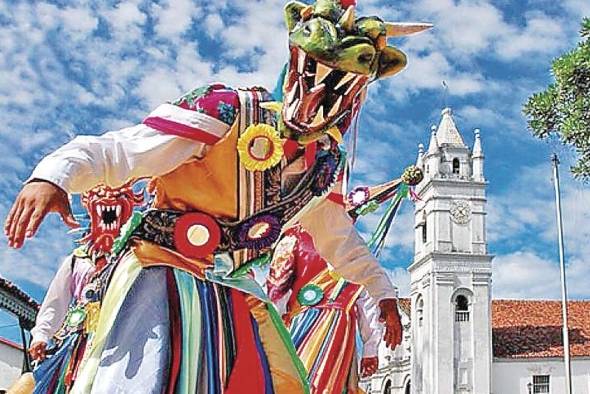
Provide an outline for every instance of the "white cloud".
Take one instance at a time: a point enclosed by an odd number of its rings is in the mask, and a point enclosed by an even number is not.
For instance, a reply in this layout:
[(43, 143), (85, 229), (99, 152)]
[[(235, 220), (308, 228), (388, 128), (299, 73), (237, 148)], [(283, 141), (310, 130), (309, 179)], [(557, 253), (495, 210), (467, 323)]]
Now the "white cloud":
[(97, 18), (92, 15), (89, 10), (80, 8), (67, 8), (61, 11), (61, 17), (65, 26), (66, 26), (72, 31), (82, 34), (88, 34), (92, 32), (97, 26), (98, 22)]
[(216, 13), (212, 13), (208, 15), (207, 15), (205, 19), (205, 24), (207, 28), (207, 33), (211, 36), (215, 36), (221, 32), (225, 25), (220, 15)]
[[(493, 263), (493, 298), (500, 298), (553, 299), (561, 299), (561, 291), (560, 286), (561, 282), (558, 261), (552, 261), (542, 257), (533, 252), (527, 251), (521, 251), (509, 254), (497, 256)], [(575, 259), (568, 264), (566, 262), (566, 276), (569, 299), (589, 298), (587, 285), (590, 274), (590, 266), (587, 261)]]
[(435, 34), (459, 55), (472, 55), (487, 49), (491, 44), (495, 40), (507, 30), (507, 25), (500, 10), (487, 1), (466, 1), (440, 0), (422, 0), (410, 5), (413, 14), (422, 15), (426, 18), (431, 18), (435, 26)]
[[(423, 0), (409, 4), (408, 11), (413, 16), (417, 16), (421, 19), (428, 19), (436, 25), (432, 33), (437, 38), (426, 43), (430, 49), (440, 51), (443, 47), (448, 58), (458, 60), (464, 63), (470, 61), (469, 56), (484, 54), (497, 56), (504, 60), (531, 61), (523, 55), (540, 54), (551, 54), (562, 48), (567, 41), (567, 35), (564, 26), (568, 26), (568, 19), (547, 14), (539, 10), (533, 10), (525, 13), (523, 23), (518, 23), (518, 19), (508, 22), (506, 14), (490, 1), (482, 0), (471, 1), (461, 0)], [(575, 0), (570, 4), (575, 8)]]
[(590, 16), (590, 3), (586, 0), (566, 0), (561, 3), (570, 13), (572, 13), (575, 18), (579, 18), (586, 17)]
[(495, 44), (495, 51), (500, 58), (507, 60), (537, 61), (536, 57), (529, 57), (532, 55), (550, 55), (562, 50), (567, 42), (567, 36), (563, 26), (563, 21), (539, 12), (532, 12), (527, 15), (525, 27), (519, 30), (510, 27)]
[(547, 299), (558, 298), (560, 293), (559, 268), (553, 263), (542, 258), (531, 252), (518, 252), (496, 257), (493, 262), (493, 298), (542, 298)]
[(389, 92), (397, 101), (411, 100), (410, 95), (425, 90), (437, 90), (442, 91), (442, 81), (446, 82), (450, 88), (448, 93), (455, 96), (465, 96), (483, 91), (487, 84), (484, 77), (477, 71), (460, 71), (453, 62), (451, 63), (447, 55), (437, 50), (427, 51), (423, 51), (421, 47), (413, 48), (407, 43), (402, 49), (408, 47), (405, 51), (408, 57), (408, 67), (395, 77), (387, 80), (384, 82), (390, 87)]
[(154, 5), (155, 15), (157, 22), (155, 26), (155, 31), (163, 37), (170, 38), (172, 39), (185, 32), (191, 24), (193, 19), (201, 16), (201, 9), (196, 5), (194, 1), (188, 0), (171, 0), (164, 2), (164, 5)]

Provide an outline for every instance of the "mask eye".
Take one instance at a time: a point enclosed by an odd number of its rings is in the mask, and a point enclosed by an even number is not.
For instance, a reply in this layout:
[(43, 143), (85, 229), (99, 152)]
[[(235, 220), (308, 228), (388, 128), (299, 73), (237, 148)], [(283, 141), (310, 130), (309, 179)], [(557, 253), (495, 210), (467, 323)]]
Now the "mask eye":
[(369, 63), (369, 64), (373, 61), (374, 55), (369, 53), (366, 53), (359, 55), (358, 60), (361, 63), (365, 64)]

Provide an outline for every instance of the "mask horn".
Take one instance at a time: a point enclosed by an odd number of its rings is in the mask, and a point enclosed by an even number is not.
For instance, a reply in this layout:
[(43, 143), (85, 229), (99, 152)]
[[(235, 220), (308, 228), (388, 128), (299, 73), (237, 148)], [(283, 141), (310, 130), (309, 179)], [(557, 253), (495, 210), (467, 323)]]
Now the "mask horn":
[(433, 27), (433, 24), (429, 23), (423, 23), (401, 22), (385, 22), (386, 30), (386, 35), (389, 37), (396, 37), (409, 35), (421, 32), (429, 29)]
[(347, 8), (345, 12), (340, 19), (339, 22), (340, 25), (345, 31), (350, 32), (353, 30), (355, 19), (355, 7), (352, 5)]

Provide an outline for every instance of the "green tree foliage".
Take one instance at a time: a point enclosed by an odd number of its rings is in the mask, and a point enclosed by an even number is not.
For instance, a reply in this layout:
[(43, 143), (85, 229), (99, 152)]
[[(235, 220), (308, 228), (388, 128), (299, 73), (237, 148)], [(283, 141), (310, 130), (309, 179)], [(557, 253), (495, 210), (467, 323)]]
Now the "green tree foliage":
[(578, 155), (578, 161), (572, 168), (572, 173), (579, 179), (590, 181), (590, 18), (584, 18), (581, 31), (582, 40), (575, 49), (554, 60), (552, 64), (552, 71), (555, 81), (544, 91), (537, 93), (530, 97), (522, 109), (527, 119), (529, 128), (536, 137), (543, 139), (553, 134), (559, 137), (561, 142), (574, 146)]

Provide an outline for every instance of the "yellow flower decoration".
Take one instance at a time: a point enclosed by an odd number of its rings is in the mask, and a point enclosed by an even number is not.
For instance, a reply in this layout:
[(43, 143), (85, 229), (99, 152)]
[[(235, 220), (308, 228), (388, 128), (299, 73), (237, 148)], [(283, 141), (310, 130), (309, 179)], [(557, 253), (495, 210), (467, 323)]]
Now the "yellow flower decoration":
[(248, 127), (238, 140), (237, 145), (239, 156), (241, 162), (247, 170), (254, 171), (264, 171), (274, 166), (280, 162), (283, 155), (283, 147), (277, 131), (272, 126), (265, 124), (255, 124)]

